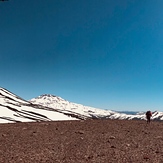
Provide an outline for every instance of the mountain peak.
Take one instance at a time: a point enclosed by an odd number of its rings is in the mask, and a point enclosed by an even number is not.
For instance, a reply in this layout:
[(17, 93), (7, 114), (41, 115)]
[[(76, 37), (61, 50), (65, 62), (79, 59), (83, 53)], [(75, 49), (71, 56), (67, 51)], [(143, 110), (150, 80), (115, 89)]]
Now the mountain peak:
[(67, 101), (58, 96), (50, 94), (43, 94), (35, 98), (31, 99), (31, 101), (35, 100), (35, 99), (39, 100), (43, 100), (54, 101), (59, 100), (60, 101), (64, 101), (62, 100)]
[(37, 98), (49, 97), (57, 97), (57, 96), (50, 94), (43, 94), (41, 95)]

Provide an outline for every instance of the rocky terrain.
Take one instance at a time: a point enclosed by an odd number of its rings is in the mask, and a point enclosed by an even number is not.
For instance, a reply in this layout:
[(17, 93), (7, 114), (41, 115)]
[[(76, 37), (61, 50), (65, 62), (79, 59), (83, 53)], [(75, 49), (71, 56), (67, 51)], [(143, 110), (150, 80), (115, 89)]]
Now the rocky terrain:
[(0, 162), (5, 163), (39, 163), (76, 163), (144, 163), (163, 163), (163, 125), (162, 121), (158, 122), (154, 121), (147, 125), (145, 120), (78, 120), (76, 121), (62, 121), (28, 122), (18, 123), (0, 124)]

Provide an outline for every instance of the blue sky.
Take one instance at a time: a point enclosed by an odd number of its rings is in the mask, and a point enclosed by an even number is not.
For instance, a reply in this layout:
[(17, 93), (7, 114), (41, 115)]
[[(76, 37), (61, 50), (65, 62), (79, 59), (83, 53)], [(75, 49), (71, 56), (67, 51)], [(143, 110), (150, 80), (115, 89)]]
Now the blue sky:
[(83, 0), (79, 1), (73, 0), (68, 1), (66, 0), (10, 0), (5, 2), (0, 2), (0, 86), (5, 88), (11, 91), (27, 100), (38, 96), (42, 94), (51, 94), (59, 96), (69, 101), (103, 109), (116, 110), (144, 111), (149, 109), (163, 111), (163, 27), (163, 0), (143, 0), (139, 1), (135, 0)]

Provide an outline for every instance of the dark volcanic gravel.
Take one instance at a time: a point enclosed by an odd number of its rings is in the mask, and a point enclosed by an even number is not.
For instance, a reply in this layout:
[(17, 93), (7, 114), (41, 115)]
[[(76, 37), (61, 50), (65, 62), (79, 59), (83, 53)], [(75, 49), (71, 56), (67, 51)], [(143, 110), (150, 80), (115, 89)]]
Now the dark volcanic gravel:
[(145, 121), (109, 120), (88, 120), (84, 121), (71, 121), (51, 122), (29, 123), (0, 124), (0, 163), (39, 163), (43, 162), (52, 163), (124, 163), (163, 163), (163, 122), (152, 122), (148, 126)]

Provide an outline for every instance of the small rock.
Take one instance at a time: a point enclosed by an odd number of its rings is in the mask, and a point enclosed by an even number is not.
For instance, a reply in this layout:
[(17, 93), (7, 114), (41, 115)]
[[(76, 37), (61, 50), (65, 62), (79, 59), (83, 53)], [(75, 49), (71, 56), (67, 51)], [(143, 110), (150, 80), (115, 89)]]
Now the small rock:
[(92, 156), (88, 156), (88, 159), (92, 159), (94, 157)]
[(74, 133), (83, 134), (84, 134), (84, 131), (77, 131)]
[(145, 155), (142, 157), (146, 160), (149, 160), (151, 158), (147, 155)]
[(8, 135), (6, 134), (2, 134), (2, 137), (6, 137)]
[(21, 129), (23, 130), (27, 130), (27, 128), (25, 127), (23, 128)]
[(113, 136), (108, 137), (111, 139), (115, 139), (115, 137)]
[(129, 145), (131, 144), (126, 144), (127, 147), (131, 146)]

